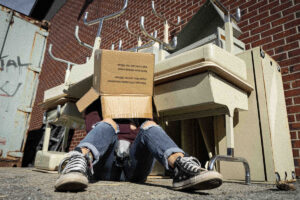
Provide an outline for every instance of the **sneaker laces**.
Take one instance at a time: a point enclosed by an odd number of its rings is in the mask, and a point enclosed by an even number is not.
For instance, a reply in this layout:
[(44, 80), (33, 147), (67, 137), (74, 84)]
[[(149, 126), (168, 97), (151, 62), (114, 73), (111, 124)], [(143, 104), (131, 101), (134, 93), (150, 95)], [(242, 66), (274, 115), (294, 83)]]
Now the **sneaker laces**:
[(198, 159), (194, 157), (180, 157), (178, 158), (177, 158), (175, 163), (178, 168), (188, 174), (196, 174), (200, 173), (201, 169), (201, 165)]
[(82, 153), (75, 151), (70, 151), (66, 156), (60, 163), (58, 168), (58, 172), (61, 174), (65, 174), (71, 172), (80, 172), (84, 174), (84, 175), (88, 175), (93, 174), (93, 171), (92, 164), (88, 156), (84, 156)]

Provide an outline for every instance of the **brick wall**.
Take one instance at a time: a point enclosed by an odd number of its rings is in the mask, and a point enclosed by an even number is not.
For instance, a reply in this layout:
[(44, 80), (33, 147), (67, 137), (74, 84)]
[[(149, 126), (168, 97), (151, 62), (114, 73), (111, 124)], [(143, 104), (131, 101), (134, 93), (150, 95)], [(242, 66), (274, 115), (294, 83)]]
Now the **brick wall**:
[[(282, 70), (290, 130), (297, 176), (300, 176), (300, 75), (300, 50), (299, 46), (300, 28), (300, 0), (220, 0), (234, 14), (236, 7), (240, 7), (242, 14), (242, 19), (238, 24), (243, 33), (240, 38), (246, 45), (247, 49), (260, 46), (280, 64)], [(53, 43), (53, 54), (61, 58), (77, 63), (84, 63), (87, 56), (90, 56), (90, 50), (80, 46), (73, 36), (75, 27), (78, 24), (80, 28), (79, 35), (83, 41), (92, 45), (98, 28), (97, 25), (91, 26), (85, 26), (82, 21), (83, 16), (79, 15), (84, 11), (84, 1), (69, 0), (51, 21), (50, 33), (48, 39), (48, 44)], [(157, 19), (151, 12), (151, 0), (129, 0), (128, 9), (121, 17), (104, 22), (102, 33), (103, 40), (100, 48), (110, 48), (112, 42), (116, 44), (120, 38), (123, 40), (124, 49), (132, 47), (136, 45), (136, 39), (128, 34), (125, 28), (125, 18), (130, 21), (129, 26), (135, 32), (139, 32), (139, 16), (145, 16), (145, 26), (150, 32), (157, 28), (161, 39), (163, 32), (163, 22)], [(42, 71), (40, 77), (40, 82), (30, 125), (30, 129), (35, 129), (40, 127), (42, 123), (42, 111), (38, 105), (42, 101), (44, 90), (63, 83), (66, 65), (52, 60), (46, 52)], [(155, 0), (158, 12), (164, 12), (166, 17), (175, 22), (178, 15), (183, 19), (183, 24), (178, 27), (171, 27), (170, 32), (175, 33), (180, 31), (184, 26), (199, 9), (205, 1), (193, 0)], [(121, 8), (121, 0), (94, 0), (86, 9), (89, 13), (88, 19), (94, 19), (108, 14)], [(81, 130), (74, 133), (71, 149), (87, 134)]]

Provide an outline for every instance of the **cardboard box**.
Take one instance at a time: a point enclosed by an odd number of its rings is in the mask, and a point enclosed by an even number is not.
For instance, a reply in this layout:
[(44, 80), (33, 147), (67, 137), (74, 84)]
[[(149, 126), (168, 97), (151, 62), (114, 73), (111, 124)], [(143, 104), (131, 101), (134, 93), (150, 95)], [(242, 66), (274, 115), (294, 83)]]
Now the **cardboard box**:
[(154, 66), (154, 54), (104, 50), (96, 50), (94, 59), (94, 65), (93, 86), (76, 104), (80, 113), (84, 110), (101, 95), (102, 114), (104, 118), (152, 118), (152, 104), (153, 88)]

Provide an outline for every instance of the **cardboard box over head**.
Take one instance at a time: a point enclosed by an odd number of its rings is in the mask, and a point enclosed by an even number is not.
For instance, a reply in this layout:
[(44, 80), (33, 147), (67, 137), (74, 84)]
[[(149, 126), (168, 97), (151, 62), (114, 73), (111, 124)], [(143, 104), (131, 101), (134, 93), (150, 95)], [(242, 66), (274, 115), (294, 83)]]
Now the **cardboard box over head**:
[(153, 83), (154, 69), (154, 54), (118, 51), (106, 50), (96, 50), (95, 55), (93, 82), (93, 86), (76, 104), (80, 113), (84, 110), (101, 95), (102, 114), (104, 118), (153, 118), (152, 109)]

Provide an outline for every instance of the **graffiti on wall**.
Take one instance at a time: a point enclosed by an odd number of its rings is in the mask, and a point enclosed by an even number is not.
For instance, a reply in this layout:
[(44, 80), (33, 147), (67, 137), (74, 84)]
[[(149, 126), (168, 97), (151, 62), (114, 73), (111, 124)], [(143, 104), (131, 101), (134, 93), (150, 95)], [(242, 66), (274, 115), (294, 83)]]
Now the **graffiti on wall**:
[(7, 72), (10, 67), (14, 67), (16, 70), (18, 67), (19, 71), (20, 72), (21, 72), (21, 68), (23, 67), (27, 67), (32, 63), (22, 63), (20, 57), (21, 56), (17, 56), (16, 60), (12, 59), (7, 59), (8, 57), (8, 55), (4, 55), (6, 56), (1, 56), (0, 59), (0, 72), (5, 70)]
[(9, 81), (6, 81), (4, 84), (0, 85), (0, 92), (1, 90), (0, 96), (13, 97), (17, 92), (22, 84), (23, 83), (18, 83), (18, 84), (14, 90), (10, 92), (6, 89), (5, 90), (5, 86), (9, 84)]
[[(9, 72), (10, 67), (11, 68), (19, 71), (19, 74), (21, 74), (22, 68), (24, 68), (28, 67), (31, 63), (26, 63), (22, 62), (20, 56), (17, 56), (16, 59), (12, 59), (7, 55), (0, 57), (0, 72)], [(3, 83), (0, 83), (0, 96), (9, 97), (13, 97), (17, 93), (23, 83), (20, 82), (16, 84), (7, 80)]]

